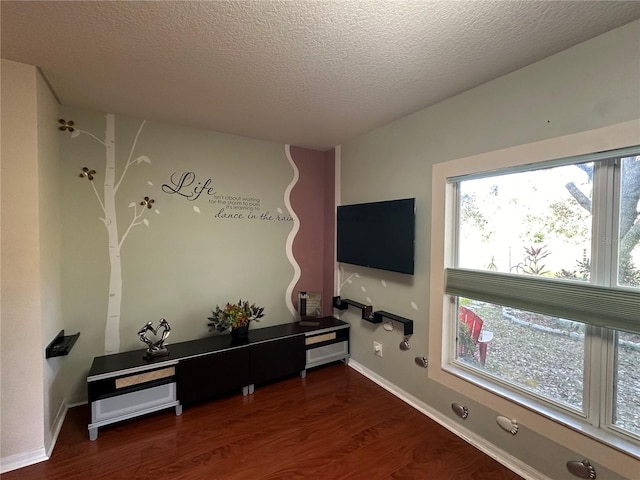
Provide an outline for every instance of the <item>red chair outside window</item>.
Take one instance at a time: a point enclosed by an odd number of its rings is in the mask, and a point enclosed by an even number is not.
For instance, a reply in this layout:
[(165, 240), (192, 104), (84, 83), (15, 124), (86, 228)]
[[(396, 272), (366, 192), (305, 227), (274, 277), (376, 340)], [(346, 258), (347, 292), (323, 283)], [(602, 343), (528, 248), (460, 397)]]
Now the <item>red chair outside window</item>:
[[(465, 307), (459, 307), (459, 317), (461, 322), (467, 325), (470, 335), (478, 347), (479, 358), (481, 366), (485, 365), (488, 344), (493, 340), (493, 332), (482, 330), (483, 324), (483, 320), (475, 313)], [(465, 353), (461, 350), (462, 346), (459, 342), (458, 349), (459, 354)]]

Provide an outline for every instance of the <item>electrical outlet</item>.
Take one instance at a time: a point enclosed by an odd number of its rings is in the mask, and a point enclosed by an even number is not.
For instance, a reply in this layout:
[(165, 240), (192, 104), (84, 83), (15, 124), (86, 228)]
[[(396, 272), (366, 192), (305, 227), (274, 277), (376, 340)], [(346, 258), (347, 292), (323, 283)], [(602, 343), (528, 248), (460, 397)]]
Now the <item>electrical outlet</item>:
[(374, 351), (374, 355), (381, 357), (383, 357), (382, 343), (374, 341), (373, 343)]

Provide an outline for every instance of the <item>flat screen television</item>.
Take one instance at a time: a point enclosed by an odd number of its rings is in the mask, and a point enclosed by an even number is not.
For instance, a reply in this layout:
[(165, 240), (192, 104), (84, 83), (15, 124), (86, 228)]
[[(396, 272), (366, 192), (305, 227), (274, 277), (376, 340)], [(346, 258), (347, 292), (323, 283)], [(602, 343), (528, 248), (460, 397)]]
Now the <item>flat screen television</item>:
[(337, 206), (337, 261), (357, 265), (414, 275), (415, 213), (415, 198), (403, 199), (341, 206)]

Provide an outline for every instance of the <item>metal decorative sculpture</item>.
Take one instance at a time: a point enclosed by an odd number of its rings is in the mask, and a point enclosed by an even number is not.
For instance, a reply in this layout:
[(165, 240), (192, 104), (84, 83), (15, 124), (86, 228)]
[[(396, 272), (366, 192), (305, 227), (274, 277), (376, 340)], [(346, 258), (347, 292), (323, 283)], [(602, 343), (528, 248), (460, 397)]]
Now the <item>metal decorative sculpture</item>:
[(408, 337), (405, 337), (401, 343), (399, 345), (400, 350), (405, 351), (409, 350), (411, 347), (411, 345)]
[(149, 209), (151, 209), (153, 204), (156, 201), (153, 199), (151, 199), (147, 196), (145, 196), (143, 200), (140, 204), (141, 205), (144, 207), (146, 206)]
[(469, 413), (468, 407), (465, 406), (457, 403), (453, 403), (452, 402), (451, 407), (455, 414), (459, 416), (460, 418), (465, 419), (468, 417)]
[(595, 469), (588, 460), (585, 459), (581, 461), (568, 461), (566, 465), (569, 472), (576, 476), (580, 478), (587, 479), (596, 479), (597, 477)]
[[(157, 330), (153, 328), (153, 322), (150, 321), (138, 331), (139, 339), (148, 346), (145, 358), (150, 359), (160, 356), (165, 356), (170, 353), (164, 345), (166, 339), (171, 333), (171, 326), (164, 318), (160, 320)], [(157, 336), (162, 328), (160, 339), (153, 341), (146, 336), (146, 333), (150, 331)]]
[(499, 426), (504, 430), (512, 434), (512, 435), (516, 435), (519, 429), (519, 426), (516, 420), (503, 416), (496, 416), (496, 420)]
[(428, 360), (427, 356), (421, 356), (423, 357), (417, 356), (414, 359), (415, 363), (419, 366), (425, 368), (429, 367), (428, 366)]
[(92, 181), (96, 172), (95, 170), (84, 167), (80, 173), (79, 176), (81, 178), (86, 178), (90, 181)]
[(75, 128), (74, 127), (74, 121), (70, 120), (71, 121), (67, 121), (62, 118), (58, 120), (59, 125), (60, 123), (59, 130), (64, 131), (74, 132)]

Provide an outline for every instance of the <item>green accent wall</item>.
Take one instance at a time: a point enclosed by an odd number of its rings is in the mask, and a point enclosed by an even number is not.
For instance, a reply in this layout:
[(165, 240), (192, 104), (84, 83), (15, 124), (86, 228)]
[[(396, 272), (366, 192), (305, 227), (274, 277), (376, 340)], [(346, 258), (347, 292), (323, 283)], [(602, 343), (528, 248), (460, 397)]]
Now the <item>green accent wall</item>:
[[(360, 320), (355, 309), (340, 316), (351, 323), (352, 358), (387, 381), (435, 409), (454, 423), (459, 421), (450, 408), (452, 401), (468, 405), (473, 414), (463, 426), (552, 479), (575, 478), (566, 471), (565, 462), (570, 459), (582, 460), (579, 445), (558, 445), (531, 427), (524, 426), (514, 439), (497, 428), (494, 417), (499, 414), (428, 379), (426, 370), (415, 365), (413, 357), (428, 354), (430, 253), (431, 167), (437, 163), (597, 128), (640, 118), (640, 22), (636, 21), (536, 63), (369, 132), (342, 145), (340, 178), (342, 204), (411, 197), (416, 197), (416, 271), (414, 277), (343, 264), (340, 279), (342, 297), (373, 305), (375, 310), (386, 310), (414, 320), (414, 334), (411, 338), (412, 350), (403, 353), (398, 347), (403, 335), (397, 327), (392, 333)], [(598, 477), (620, 479), (624, 477), (601, 465), (597, 465)], [(373, 341), (383, 342), (384, 358), (373, 356)]]

